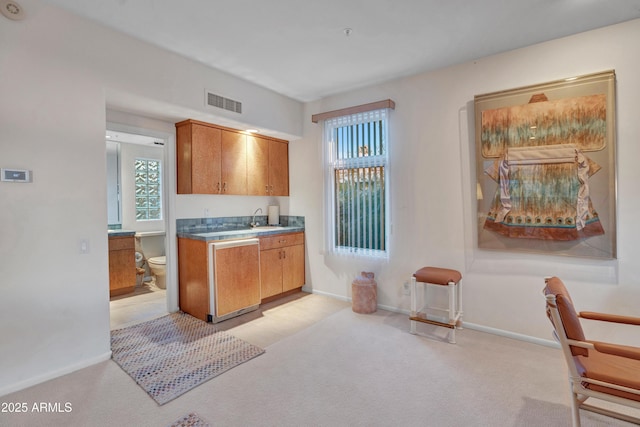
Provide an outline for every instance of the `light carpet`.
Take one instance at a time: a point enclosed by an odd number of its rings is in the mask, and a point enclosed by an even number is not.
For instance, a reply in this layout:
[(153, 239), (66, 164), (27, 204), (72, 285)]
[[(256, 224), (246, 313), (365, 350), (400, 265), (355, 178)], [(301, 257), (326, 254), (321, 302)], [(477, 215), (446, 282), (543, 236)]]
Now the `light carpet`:
[(240, 339), (224, 331), (217, 331), (215, 326), (183, 313), (174, 313), (160, 318), (129, 327), (111, 331), (112, 359), (129, 375), (159, 404), (163, 405), (199, 385), (263, 353), (263, 349)]
[(195, 413), (190, 413), (173, 423), (170, 427), (210, 427), (210, 425)]
[[(109, 360), (3, 397), (3, 402), (70, 402), (74, 411), (61, 413), (0, 413), (0, 425), (38, 427), (82, 427), (165, 426), (193, 411), (213, 426), (236, 427), (300, 427), (377, 427), (400, 426), (453, 427), (542, 427), (571, 425), (566, 367), (560, 350), (466, 329), (457, 332), (457, 344), (446, 343), (446, 329), (424, 324), (418, 325), (419, 336), (410, 335), (408, 316), (381, 310), (369, 315), (355, 314), (347, 307), (317, 321), (312, 325), (266, 345), (266, 353), (200, 385), (181, 397), (161, 406), (147, 396), (117, 364)], [(582, 411), (582, 427), (627, 427), (633, 424)], [(282, 317), (279, 322), (289, 324), (312, 310), (300, 310), (296, 302), (290, 315)], [(269, 328), (263, 322), (255, 322), (255, 334), (236, 335), (251, 342), (249, 336), (269, 335)], [(312, 295), (307, 298), (321, 303), (324, 297)], [(542, 312), (539, 321), (549, 323)]]

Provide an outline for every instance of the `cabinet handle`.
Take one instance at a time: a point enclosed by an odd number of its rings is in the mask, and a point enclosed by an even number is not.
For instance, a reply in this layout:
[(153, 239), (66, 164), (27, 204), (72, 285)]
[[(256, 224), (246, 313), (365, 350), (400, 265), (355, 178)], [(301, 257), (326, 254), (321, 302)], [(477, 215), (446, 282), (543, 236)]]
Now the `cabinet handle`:
[(217, 182), (217, 192), (220, 193), (220, 182)]
[(279, 251), (279, 259), (282, 259), (282, 251)]
[(283, 251), (283, 259), (286, 259), (286, 251)]
[(267, 185), (265, 185), (265, 190), (266, 194), (269, 194), (269, 186)]
[(223, 184), (223, 190), (221, 191), (226, 192), (227, 183), (225, 181)]

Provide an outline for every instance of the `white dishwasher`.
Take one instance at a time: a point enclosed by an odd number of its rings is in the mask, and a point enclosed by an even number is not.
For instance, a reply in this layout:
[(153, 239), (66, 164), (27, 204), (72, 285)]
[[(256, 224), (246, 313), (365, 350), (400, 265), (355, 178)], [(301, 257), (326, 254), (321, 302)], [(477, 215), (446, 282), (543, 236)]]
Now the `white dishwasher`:
[(259, 238), (223, 241), (214, 241), (208, 244), (208, 263), (209, 291), (210, 296), (208, 321), (215, 323), (258, 309), (261, 299), (259, 244)]

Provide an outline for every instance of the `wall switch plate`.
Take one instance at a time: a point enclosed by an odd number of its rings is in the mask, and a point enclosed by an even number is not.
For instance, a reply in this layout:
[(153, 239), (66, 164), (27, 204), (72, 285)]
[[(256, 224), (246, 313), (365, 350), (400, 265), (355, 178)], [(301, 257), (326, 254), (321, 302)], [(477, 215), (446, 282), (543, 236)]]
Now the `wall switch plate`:
[(410, 287), (409, 282), (405, 281), (403, 284), (403, 294), (406, 295), (410, 295)]
[(31, 171), (27, 170), (15, 169), (10, 169), (2, 168), (0, 171), (0, 180), (7, 182), (14, 182), (27, 183), (31, 182), (31, 178), (32, 174)]
[(89, 254), (90, 252), (90, 248), (89, 239), (81, 239), (80, 242), (80, 254)]

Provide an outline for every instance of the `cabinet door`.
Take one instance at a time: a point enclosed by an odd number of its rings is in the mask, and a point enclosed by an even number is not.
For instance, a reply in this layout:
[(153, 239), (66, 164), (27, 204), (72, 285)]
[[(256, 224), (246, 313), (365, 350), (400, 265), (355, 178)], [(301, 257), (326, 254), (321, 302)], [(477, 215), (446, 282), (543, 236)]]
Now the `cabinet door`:
[(277, 196), (289, 196), (289, 177), (288, 154), (288, 144), (289, 143), (271, 140), (269, 146), (269, 178), (270, 194)]
[(248, 195), (269, 195), (269, 145), (270, 141), (266, 139), (255, 136), (246, 136), (247, 146), (247, 185)]
[(216, 316), (222, 316), (247, 307), (260, 304), (260, 278), (259, 245), (248, 245), (246, 246), (239, 246), (216, 250), (215, 259), (215, 286), (216, 298), (215, 302), (216, 308)]
[(190, 194), (192, 191), (191, 177), (192, 173), (192, 167), (191, 162), (192, 154), (191, 125), (187, 124), (176, 125), (176, 152), (177, 174), (177, 194)]
[(282, 290), (283, 292), (303, 286), (305, 281), (304, 258), (304, 245), (296, 245), (283, 248), (283, 257), (282, 261), (283, 269), (283, 281)]
[(191, 193), (196, 194), (216, 194), (220, 193), (221, 172), (221, 130), (207, 126), (193, 123), (191, 133)]
[(178, 238), (178, 262), (179, 284), (179, 305), (181, 310), (201, 320), (207, 320), (207, 315), (211, 314), (209, 306), (210, 299), (208, 281), (208, 263), (207, 242), (185, 238)]
[(109, 238), (109, 262), (110, 296), (114, 296), (123, 294), (134, 291), (136, 283), (134, 236), (128, 237), (113, 237)]
[(134, 290), (136, 284), (135, 253), (133, 249), (128, 250), (118, 250), (109, 252), (109, 266), (110, 288), (110, 295), (116, 295), (129, 292)]
[(264, 299), (268, 297), (282, 293), (283, 272), (282, 267), (282, 253), (283, 249), (279, 249), (264, 250), (260, 252), (261, 278), (261, 298)]
[(222, 166), (222, 194), (247, 195), (247, 176), (246, 135), (239, 133), (230, 131), (222, 130), (222, 146), (221, 150)]

